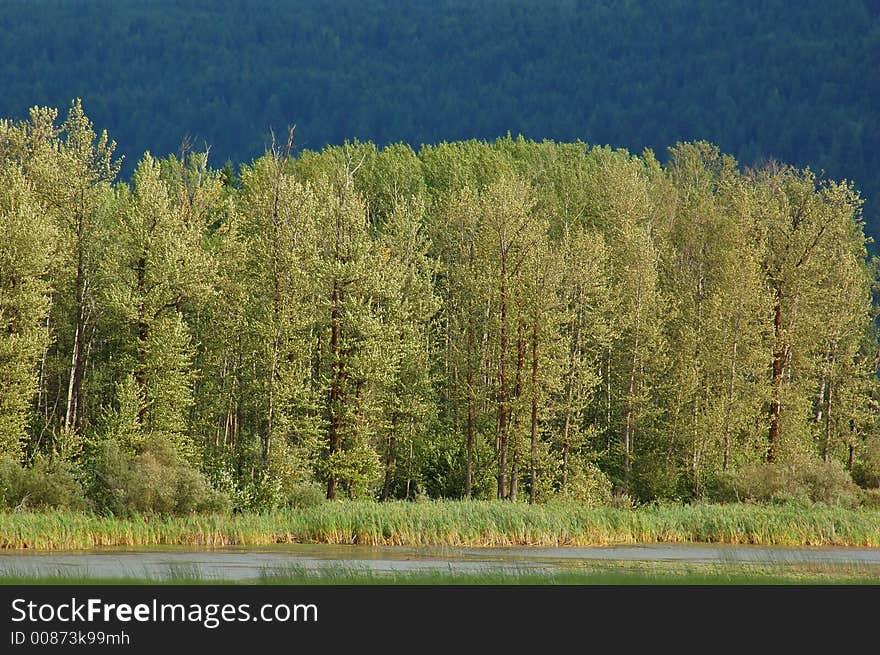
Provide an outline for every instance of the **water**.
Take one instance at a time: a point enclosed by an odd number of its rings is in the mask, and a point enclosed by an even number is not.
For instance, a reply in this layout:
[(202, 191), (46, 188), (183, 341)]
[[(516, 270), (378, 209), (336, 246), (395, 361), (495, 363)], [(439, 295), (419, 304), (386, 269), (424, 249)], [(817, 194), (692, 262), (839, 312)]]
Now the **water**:
[(172, 547), (144, 550), (109, 549), (71, 552), (0, 552), (0, 575), (19, 576), (60, 576), (75, 578), (140, 578), (163, 580), (183, 578), (243, 582), (292, 571), (314, 573), (331, 570), (354, 569), (378, 573), (445, 571), (456, 573), (555, 573), (603, 563), (620, 562), (738, 565), (846, 565), (880, 569), (880, 549), (756, 547), (752, 546), (651, 544), (601, 547), (425, 548), (312, 545), (283, 545), (261, 548), (229, 548), (199, 551)]

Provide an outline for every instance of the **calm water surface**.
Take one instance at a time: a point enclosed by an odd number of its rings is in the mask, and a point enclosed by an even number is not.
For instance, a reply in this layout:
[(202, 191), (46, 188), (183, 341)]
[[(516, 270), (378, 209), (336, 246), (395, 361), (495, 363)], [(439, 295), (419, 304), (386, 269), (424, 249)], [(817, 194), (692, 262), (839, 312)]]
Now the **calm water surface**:
[(186, 577), (235, 581), (257, 580), (262, 576), (294, 571), (317, 572), (336, 569), (357, 569), (379, 573), (427, 571), (480, 572), (558, 572), (604, 562), (645, 562), (741, 564), (854, 565), (880, 569), (880, 549), (756, 547), (752, 546), (651, 544), (597, 547), (425, 548), (310, 545), (281, 545), (262, 548), (228, 548), (198, 551), (172, 547), (143, 550), (106, 549), (90, 551), (0, 552), (0, 575), (56, 575), (103, 578), (140, 577), (163, 579)]

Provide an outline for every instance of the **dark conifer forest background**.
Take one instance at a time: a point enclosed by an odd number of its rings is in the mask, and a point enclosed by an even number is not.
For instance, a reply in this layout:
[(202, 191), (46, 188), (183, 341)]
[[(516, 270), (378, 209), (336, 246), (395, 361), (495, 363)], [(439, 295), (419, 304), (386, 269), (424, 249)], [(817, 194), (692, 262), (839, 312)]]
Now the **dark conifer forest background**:
[(868, 233), (876, 233), (880, 167), (877, 114), (880, 103), (880, 9), (871, 0), (742, 2), (729, 0), (707, 3), (686, 0), (525, 2), (289, 0), (268, 3), (243, 0), (172, 2), (7, 0), (0, 16), (0, 115), (23, 119), (32, 105), (63, 107), (79, 96), (89, 117), (118, 140), (125, 178), (146, 149), (160, 156), (177, 151), (186, 134), (197, 145), (210, 144), (213, 164), (247, 162), (264, 152), (270, 128), (283, 133), (288, 124), (297, 124), (296, 147), (315, 149), (352, 139), (418, 144), (472, 138), (492, 139), (507, 134), (630, 148), (634, 153), (650, 146), (665, 161), (667, 147), (680, 140), (707, 139), (748, 166), (774, 159), (854, 181), (867, 200)]

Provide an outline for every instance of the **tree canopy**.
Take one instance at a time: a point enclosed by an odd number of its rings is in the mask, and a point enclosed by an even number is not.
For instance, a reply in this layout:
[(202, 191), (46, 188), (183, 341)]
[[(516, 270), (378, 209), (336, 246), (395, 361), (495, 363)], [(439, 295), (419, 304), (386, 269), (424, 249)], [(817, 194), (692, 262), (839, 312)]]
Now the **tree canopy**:
[[(130, 181), (119, 180), (115, 141), (97, 131), (76, 100), (62, 121), (54, 109), (34, 108), (26, 121), (0, 121), (0, 431), (0, 454), (17, 462), (59, 461), (108, 508), (170, 489), (161, 507), (193, 507), (209, 502), (208, 483), (247, 507), (274, 506), (304, 485), (320, 485), (329, 498), (491, 497), (540, 501), (562, 496), (595, 503), (615, 491), (639, 499), (700, 499), (720, 492), (731, 476), (755, 466), (824, 467), (839, 477), (876, 481), (878, 362), (874, 268), (868, 263), (861, 198), (852, 185), (779, 163), (744, 168), (709, 142), (678, 142), (662, 165), (653, 154), (575, 143), (506, 138), (439, 143), (419, 148), (356, 142), (293, 154), (292, 141), (275, 144), (237, 175), (210, 167), (206, 152), (141, 158)], [(199, 489), (199, 501), (172, 496), (183, 487)]]

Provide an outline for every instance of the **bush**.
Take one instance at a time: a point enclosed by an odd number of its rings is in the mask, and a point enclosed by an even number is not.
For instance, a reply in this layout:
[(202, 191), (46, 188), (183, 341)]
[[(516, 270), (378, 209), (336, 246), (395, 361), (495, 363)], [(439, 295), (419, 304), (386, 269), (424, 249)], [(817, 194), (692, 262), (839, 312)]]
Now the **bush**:
[(861, 492), (861, 503), (863, 507), (870, 509), (880, 509), (880, 488), (876, 488), (872, 489), (863, 489)]
[(628, 494), (622, 491), (618, 491), (613, 494), (608, 502), (608, 506), (617, 509), (621, 509), (630, 510), (636, 508), (636, 501)]
[(565, 489), (561, 495), (562, 498), (593, 506), (608, 505), (612, 499), (612, 485), (610, 479), (594, 464), (589, 462), (583, 463), (576, 460), (570, 462), (567, 484)]
[(322, 504), (326, 499), (326, 493), (321, 484), (314, 482), (290, 485), (286, 497), (286, 505), (292, 508), (299, 509), (305, 509)]
[(214, 490), (200, 472), (180, 461), (171, 444), (165, 439), (155, 437), (144, 441), (135, 454), (125, 451), (115, 440), (107, 440), (102, 446), (96, 462), (94, 495), (97, 506), (101, 509), (117, 515), (127, 515), (133, 513), (160, 514), (186, 514), (196, 512), (221, 511), (228, 508), (228, 498)]
[(615, 486), (633, 497), (634, 502), (642, 503), (657, 500), (684, 500), (691, 495), (690, 490), (682, 492), (681, 485), (683, 478), (680, 474), (680, 470), (670, 459), (669, 454), (659, 440), (644, 439), (636, 442), (631, 474), (627, 476), (620, 470), (621, 478), (615, 481)]
[(31, 468), (24, 468), (11, 458), (0, 459), (0, 507), (8, 509), (42, 509), (55, 508), (84, 509), (87, 505), (82, 487), (74, 474), (73, 468), (67, 462), (39, 457)]
[(857, 483), (863, 487), (876, 489), (880, 487), (880, 436), (872, 436), (866, 440), (861, 450), (859, 461), (854, 464), (853, 471), (853, 477)]
[(725, 502), (742, 501), (747, 502), (807, 504), (816, 503), (854, 507), (860, 504), (861, 494), (849, 474), (839, 462), (833, 461), (827, 463), (815, 460), (808, 460), (781, 464), (752, 464), (719, 476), (710, 492), (711, 499)]

